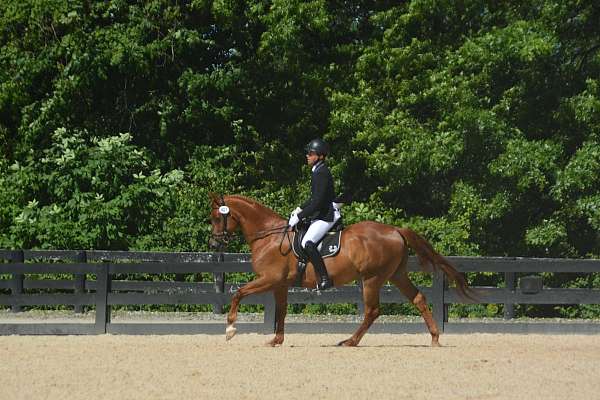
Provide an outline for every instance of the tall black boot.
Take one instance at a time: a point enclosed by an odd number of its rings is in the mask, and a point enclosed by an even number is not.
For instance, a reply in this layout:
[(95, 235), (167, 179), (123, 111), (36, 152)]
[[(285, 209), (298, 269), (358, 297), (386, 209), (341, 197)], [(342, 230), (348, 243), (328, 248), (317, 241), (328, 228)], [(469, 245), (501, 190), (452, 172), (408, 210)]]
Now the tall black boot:
[(329, 277), (322, 258), (318, 251), (317, 247), (312, 241), (308, 241), (305, 245), (305, 251), (313, 265), (316, 273), (318, 275), (317, 284), (317, 290), (325, 290), (330, 288), (334, 286), (332, 281)]

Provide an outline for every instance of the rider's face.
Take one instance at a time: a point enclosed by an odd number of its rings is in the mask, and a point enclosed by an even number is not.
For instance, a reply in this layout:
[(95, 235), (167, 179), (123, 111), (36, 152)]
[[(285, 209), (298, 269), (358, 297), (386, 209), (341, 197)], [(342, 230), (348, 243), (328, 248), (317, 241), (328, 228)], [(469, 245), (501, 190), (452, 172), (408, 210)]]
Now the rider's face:
[(311, 151), (307, 155), (306, 153), (307, 163), (310, 166), (312, 166), (318, 161), (320, 157), (316, 153)]

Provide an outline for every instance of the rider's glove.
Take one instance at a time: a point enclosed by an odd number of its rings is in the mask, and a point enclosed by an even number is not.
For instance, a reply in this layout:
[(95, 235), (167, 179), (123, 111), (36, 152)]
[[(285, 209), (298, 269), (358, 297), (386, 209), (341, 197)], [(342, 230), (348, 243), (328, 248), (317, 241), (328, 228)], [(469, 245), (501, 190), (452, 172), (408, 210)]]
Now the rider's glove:
[(294, 227), (297, 223), (298, 225), (299, 219), (296, 213), (293, 213), (290, 217), (289, 221), (288, 222), (288, 226), (290, 227)]

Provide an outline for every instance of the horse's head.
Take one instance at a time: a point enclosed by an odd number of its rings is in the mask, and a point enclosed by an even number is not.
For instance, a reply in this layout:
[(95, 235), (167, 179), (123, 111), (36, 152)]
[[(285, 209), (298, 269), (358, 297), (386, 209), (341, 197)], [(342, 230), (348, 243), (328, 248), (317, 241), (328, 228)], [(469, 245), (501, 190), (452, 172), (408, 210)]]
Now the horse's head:
[(212, 227), (212, 232), (211, 237), (209, 240), (209, 246), (216, 250), (222, 250), (227, 246), (233, 237), (235, 232), (239, 226), (239, 220), (233, 216), (230, 206), (226, 204), (224, 196), (212, 193), (209, 194), (211, 201), (211, 209), (210, 220)]

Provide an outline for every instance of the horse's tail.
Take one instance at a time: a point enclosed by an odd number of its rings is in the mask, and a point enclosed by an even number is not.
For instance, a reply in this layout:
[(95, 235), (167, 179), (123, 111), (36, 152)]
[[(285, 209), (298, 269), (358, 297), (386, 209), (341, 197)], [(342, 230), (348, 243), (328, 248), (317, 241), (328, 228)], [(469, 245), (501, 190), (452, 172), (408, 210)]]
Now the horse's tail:
[(450, 281), (455, 283), (458, 291), (465, 299), (476, 300), (472, 290), (468, 285), (463, 274), (459, 273), (453, 265), (440, 254), (436, 252), (428, 241), (412, 230), (408, 228), (397, 228), (397, 230), (405, 240), (410, 248), (415, 251), (420, 266), (426, 271), (430, 266), (435, 269), (439, 268), (443, 271)]

